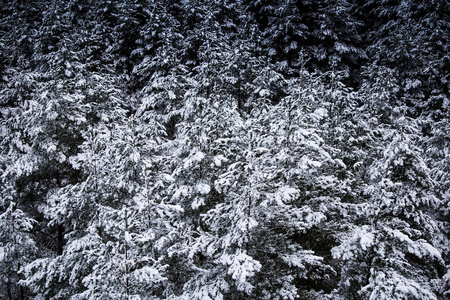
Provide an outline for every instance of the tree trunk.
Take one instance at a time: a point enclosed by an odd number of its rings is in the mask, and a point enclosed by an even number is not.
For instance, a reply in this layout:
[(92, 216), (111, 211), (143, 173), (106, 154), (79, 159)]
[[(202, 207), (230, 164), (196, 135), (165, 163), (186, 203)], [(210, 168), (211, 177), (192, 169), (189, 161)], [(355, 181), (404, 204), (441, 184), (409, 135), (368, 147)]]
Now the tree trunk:
[(58, 234), (58, 246), (57, 251), (58, 255), (62, 255), (63, 254), (64, 240), (64, 226), (61, 224), (59, 224), (58, 227), (57, 232), (58, 230), (57, 236)]

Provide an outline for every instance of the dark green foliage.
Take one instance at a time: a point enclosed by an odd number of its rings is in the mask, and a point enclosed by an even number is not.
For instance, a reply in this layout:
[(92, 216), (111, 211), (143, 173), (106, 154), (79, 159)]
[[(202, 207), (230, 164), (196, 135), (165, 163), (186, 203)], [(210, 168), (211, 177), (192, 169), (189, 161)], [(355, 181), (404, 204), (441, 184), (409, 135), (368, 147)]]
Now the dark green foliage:
[(398, 95), (409, 108), (408, 114), (415, 117), (422, 116), (439, 120), (448, 114), (448, 108), (444, 100), (449, 98), (449, 74), (445, 71), (448, 67), (448, 41), (450, 37), (449, 9), (447, 1), (412, 1), (385, 1), (380, 5), (376, 2), (366, 2), (362, 9), (361, 18), (371, 20), (370, 27), (366, 29), (365, 36), (369, 59), (377, 65), (388, 67), (396, 70), (400, 84)]
[(360, 35), (358, 30), (361, 25), (352, 14), (352, 5), (347, 1), (249, 1), (246, 7), (249, 12), (253, 14), (258, 23), (262, 38), (262, 45), (265, 54), (269, 56), (277, 64), (279, 69), (288, 74), (299, 68), (299, 52), (307, 56), (306, 66), (311, 70), (326, 70), (332, 67), (350, 71), (359, 66), (365, 56)]

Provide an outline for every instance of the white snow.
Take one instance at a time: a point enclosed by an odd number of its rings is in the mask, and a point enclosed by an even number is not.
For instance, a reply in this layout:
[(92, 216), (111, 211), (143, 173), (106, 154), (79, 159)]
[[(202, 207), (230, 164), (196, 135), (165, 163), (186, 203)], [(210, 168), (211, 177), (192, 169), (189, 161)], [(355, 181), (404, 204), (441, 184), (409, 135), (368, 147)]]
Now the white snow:
[(260, 271), (262, 266), (260, 262), (254, 259), (250, 256), (246, 254), (245, 250), (238, 249), (235, 254), (230, 255), (228, 254), (224, 254), (221, 259), (223, 264), (229, 265), (228, 273), (236, 282), (239, 290), (244, 290), (251, 289), (251, 285), (247, 281), (247, 277), (254, 277), (255, 273)]
[(222, 155), (217, 155), (213, 157), (214, 164), (218, 167), (221, 167), (222, 166), (222, 162), (227, 162), (228, 160), (227, 158)]
[(170, 182), (175, 182), (175, 178), (172, 176), (168, 174), (162, 174), (162, 177), (165, 181)]
[(373, 245), (374, 243), (374, 236), (372, 233), (368, 232), (361, 232), (360, 239), (360, 245), (362, 249), (363, 250), (365, 251), (369, 247)]
[(210, 185), (209, 185), (205, 183), (201, 183), (197, 184), (196, 188), (197, 192), (201, 194), (202, 195), (206, 195), (210, 193), (211, 189)]
[(193, 164), (194, 162), (198, 162), (202, 161), (205, 157), (205, 155), (203, 152), (199, 151), (192, 155), (192, 156), (187, 158), (184, 164), (184, 168), (186, 169), (190, 168)]
[(429, 256), (441, 261), (442, 259), (440, 252), (437, 249), (427, 242), (423, 240), (414, 241), (412, 240), (406, 235), (398, 230), (393, 230), (392, 232), (394, 236), (395, 237), (401, 241), (407, 244), (407, 251), (412, 254), (420, 258), (422, 258), (426, 256)]
[(172, 197), (172, 200), (178, 200), (182, 197), (186, 196), (190, 194), (190, 190), (189, 187), (185, 186), (180, 186), (175, 192)]
[(127, 230), (125, 233), (125, 240), (126, 242), (130, 242), (131, 240), (131, 236), (129, 232)]
[(196, 210), (205, 204), (205, 198), (203, 197), (196, 197), (191, 204), (191, 208), (194, 210)]
[(313, 116), (317, 119), (320, 120), (328, 116), (328, 113), (326, 109), (324, 108), (318, 108), (313, 112)]
[(150, 282), (155, 283), (163, 281), (167, 279), (167, 278), (161, 276), (160, 272), (156, 269), (153, 267), (148, 266), (144, 266), (144, 267), (133, 272), (133, 277), (135, 277), (138, 282), (140, 282), (148, 284)]

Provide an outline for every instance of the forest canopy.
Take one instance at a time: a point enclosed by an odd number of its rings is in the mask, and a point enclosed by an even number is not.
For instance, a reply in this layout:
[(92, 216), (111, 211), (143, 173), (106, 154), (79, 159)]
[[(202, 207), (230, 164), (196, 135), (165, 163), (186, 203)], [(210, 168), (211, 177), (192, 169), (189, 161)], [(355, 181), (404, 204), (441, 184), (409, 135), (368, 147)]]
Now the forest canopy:
[(271, 299), (450, 299), (450, 151), (449, 74), (450, 8), (446, 0), (317, 0), (189, 0), (46, 0), (18, 1), (3, 0), (0, 5), (0, 299), (166, 299), (170, 300)]

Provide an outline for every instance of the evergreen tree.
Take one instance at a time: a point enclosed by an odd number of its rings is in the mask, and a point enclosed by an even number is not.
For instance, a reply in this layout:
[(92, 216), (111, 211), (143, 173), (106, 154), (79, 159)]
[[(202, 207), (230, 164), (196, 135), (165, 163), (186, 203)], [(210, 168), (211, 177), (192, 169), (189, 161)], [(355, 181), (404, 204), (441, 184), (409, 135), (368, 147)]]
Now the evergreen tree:
[[(382, 139), (386, 144), (379, 148), (380, 157), (372, 163), (368, 171), (369, 178), (362, 195), (368, 201), (359, 204), (360, 213), (367, 222), (355, 227), (345, 241), (339, 246), (333, 249), (333, 256), (344, 261), (341, 280), (348, 281), (349, 285), (341, 285), (344, 294), (351, 298), (372, 298), (389, 297), (402, 299), (406, 297), (436, 299), (439, 292), (440, 279), (445, 265), (439, 246), (442, 236), (434, 217), (441, 201), (433, 192), (434, 181), (430, 178), (428, 169), (415, 142), (418, 132), (413, 120), (401, 119), (396, 122), (402, 129), (382, 129)], [(401, 289), (394, 288), (401, 285)]]
[(20, 281), (24, 278), (20, 272), (22, 267), (34, 259), (37, 253), (37, 248), (31, 232), (35, 221), (27, 217), (22, 210), (18, 208), (10, 192), (12, 188), (2, 184), (3, 191), (1, 196), (2, 206), (2, 212), (0, 216), (1, 223), (0, 232), (0, 264), (2, 268), (0, 275), (1, 297), (5, 299), (27, 299), (29, 294), (24, 286), (22, 286)]
[(416, 117), (420, 115), (429, 116), (436, 120), (441, 119), (446, 113), (447, 109), (446, 100), (449, 94), (448, 87), (448, 76), (444, 70), (448, 67), (448, 49), (449, 22), (447, 17), (448, 7), (444, 1), (433, 1), (425, 3), (418, 1), (386, 1), (380, 5), (372, 2), (367, 2), (363, 11), (363, 19), (374, 20), (366, 35), (369, 59), (379, 65), (395, 69), (400, 83), (399, 95), (404, 103), (410, 107), (408, 114)]
[(228, 1), (202, 0), (190, 1), (102, 0), (38, 1), (3, 1), (0, 11), (0, 295), (4, 299), (443, 299), (449, 295), (449, 246), (448, 73), (448, 10), (445, 1), (326, 1)]
[(264, 38), (262, 44), (265, 50), (265, 54), (272, 58), (278, 65), (279, 69), (287, 74), (291, 74), (293, 68), (298, 71), (298, 53), (302, 51), (309, 56), (308, 67), (313, 69), (318, 68), (324, 71), (335, 66), (347, 70), (355, 68), (365, 56), (360, 44), (361, 40), (358, 30), (359, 23), (351, 14), (352, 5), (346, 1), (257, 1), (248, 3), (247, 10), (254, 14), (255, 18), (259, 23), (261, 32)]

